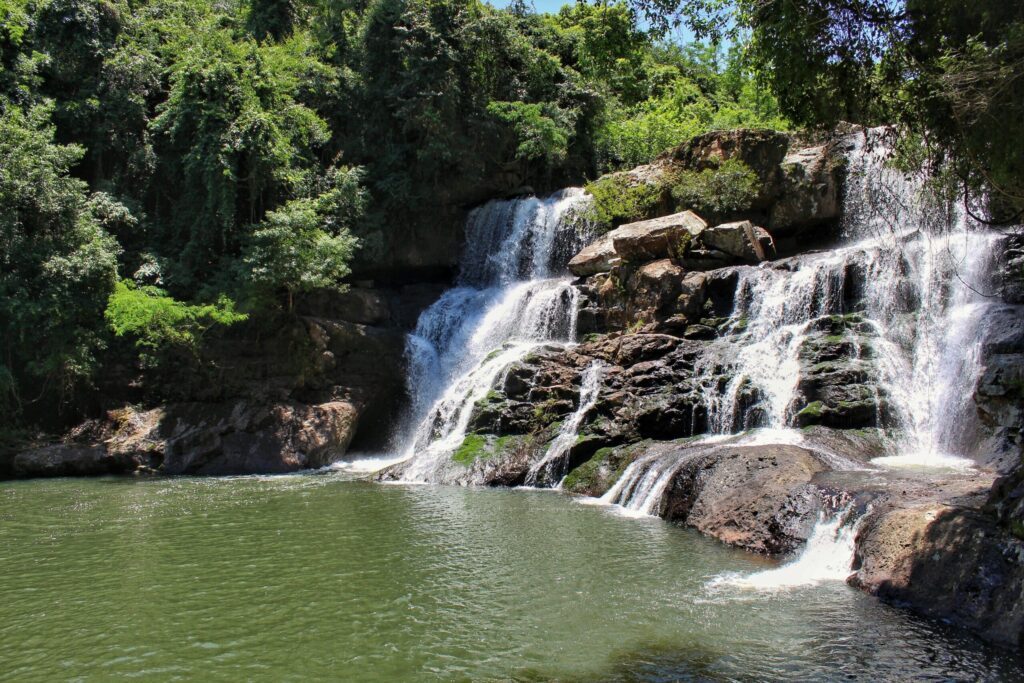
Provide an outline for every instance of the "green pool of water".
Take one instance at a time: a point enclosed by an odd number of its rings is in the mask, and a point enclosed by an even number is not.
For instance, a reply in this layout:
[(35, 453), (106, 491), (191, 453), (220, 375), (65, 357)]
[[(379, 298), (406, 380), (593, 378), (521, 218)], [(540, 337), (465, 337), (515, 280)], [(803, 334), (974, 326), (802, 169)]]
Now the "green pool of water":
[(0, 483), (0, 679), (16, 681), (101, 680), (305, 681), (312, 680), (373, 681), (860, 680), (953, 679), (1022, 680), (1019, 662), (941, 627), (886, 606), (840, 583), (761, 594), (708, 590), (706, 581), (722, 572), (763, 570), (765, 561), (657, 520), (625, 518), (556, 493), (374, 485), (331, 474), (280, 477), (132, 480), (54, 480)]

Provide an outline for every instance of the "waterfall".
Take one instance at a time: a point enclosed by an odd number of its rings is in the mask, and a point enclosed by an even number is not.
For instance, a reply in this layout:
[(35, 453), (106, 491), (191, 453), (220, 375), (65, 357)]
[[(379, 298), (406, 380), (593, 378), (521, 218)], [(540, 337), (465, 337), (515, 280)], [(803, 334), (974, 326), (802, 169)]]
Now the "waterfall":
[(854, 559), (856, 534), (864, 515), (856, 516), (848, 507), (833, 514), (821, 513), (805, 545), (796, 558), (779, 567), (746, 575), (727, 573), (714, 578), (707, 583), (710, 590), (730, 587), (760, 591), (774, 591), (801, 586), (814, 585), (828, 581), (844, 581), (850, 576)]
[(913, 465), (962, 468), (971, 466), (970, 451), (976, 440), (977, 419), (972, 397), (983, 370), (982, 340), (992, 287), (991, 274), (1000, 236), (973, 221), (962, 207), (929, 197), (922, 177), (901, 175), (884, 163), (888, 150), (883, 131), (875, 130), (857, 138), (858, 143), (851, 157), (851, 178), (844, 208), (846, 238), (876, 247), (875, 256), (865, 267), (864, 310), (878, 334), (874, 360), (890, 398), (897, 433), (888, 446), (890, 455), (873, 462), (889, 466)]
[(533, 197), (491, 202), (472, 211), (466, 222), (466, 245), (460, 261), (460, 273), (455, 287), (445, 292), (437, 302), (422, 313), (407, 343), (409, 416), (395, 438), (408, 462), (401, 478), (408, 481), (433, 481), (464, 439), (474, 405), (502, 380), (509, 366), (546, 342), (566, 344), (575, 341), (578, 292), (571, 284), (571, 278), (559, 276), (565, 263), (584, 243), (576, 217), (589, 200), (581, 188), (570, 188), (543, 199)]
[(588, 366), (582, 375), (578, 405), (572, 415), (564, 421), (556, 437), (549, 445), (542, 459), (532, 466), (525, 479), (526, 486), (535, 486), (539, 481), (558, 482), (556, 488), (560, 487), (562, 481), (567, 473), (569, 451), (576, 441), (578, 432), (586, 415), (596, 404), (601, 386), (601, 373), (604, 365), (598, 360)]
[[(780, 263), (738, 267), (732, 315), (725, 326), (730, 333), (708, 344), (708, 350), (694, 367), (706, 411), (709, 434), (686, 446), (684, 453), (700, 453), (727, 435), (754, 430), (735, 443), (803, 443), (803, 436), (793, 426), (801, 366), (799, 354), (815, 322), (825, 316), (859, 312), (874, 334), (867, 349), (852, 335), (846, 335), (860, 357), (870, 357), (884, 391), (889, 423), (878, 422), (894, 434), (885, 445), (890, 454), (873, 462), (881, 466), (968, 467), (971, 444), (976, 442), (977, 419), (972, 397), (983, 370), (982, 343), (993, 259), (999, 236), (972, 224), (962, 212), (927, 196), (922, 179), (901, 174), (886, 164), (888, 151), (882, 130), (856, 136), (849, 158), (850, 177), (844, 199), (843, 244), (829, 252), (803, 254)], [(665, 489), (686, 459), (677, 452), (671, 456), (650, 455), (633, 462), (601, 501), (618, 505), (629, 514), (658, 515)], [(719, 378), (723, 367), (730, 378), (722, 389)]]

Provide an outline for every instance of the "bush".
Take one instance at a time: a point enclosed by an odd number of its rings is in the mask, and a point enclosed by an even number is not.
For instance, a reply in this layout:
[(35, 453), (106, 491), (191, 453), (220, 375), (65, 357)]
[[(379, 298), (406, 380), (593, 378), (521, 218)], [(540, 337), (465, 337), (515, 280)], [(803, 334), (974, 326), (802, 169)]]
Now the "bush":
[(723, 214), (748, 208), (758, 196), (760, 183), (756, 174), (748, 166), (738, 159), (730, 159), (721, 163), (718, 168), (699, 171), (684, 171), (678, 174), (673, 185), (671, 192), (679, 208), (693, 210), (700, 214)]
[(194, 352), (203, 334), (215, 324), (228, 325), (245, 320), (248, 315), (234, 311), (234, 301), (222, 295), (215, 304), (191, 305), (173, 299), (163, 290), (153, 286), (140, 287), (128, 280), (122, 280), (116, 284), (104, 314), (111, 328), (117, 336), (131, 335), (135, 337), (137, 347), (146, 350), (157, 350), (172, 347), (182, 348)]
[(586, 185), (586, 191), (594, 197), (593, 208), (595, 221), (607, 229), (620, 224), (651, 217), (661, 203), (664, 193), (664, 187), (645, 182), (634, 182), (627, 174), (607, 176)]

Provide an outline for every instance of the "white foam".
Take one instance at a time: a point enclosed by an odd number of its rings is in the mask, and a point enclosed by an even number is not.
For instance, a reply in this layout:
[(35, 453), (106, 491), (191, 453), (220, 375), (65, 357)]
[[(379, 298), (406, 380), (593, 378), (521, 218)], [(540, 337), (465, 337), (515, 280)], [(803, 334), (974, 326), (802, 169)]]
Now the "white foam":
[(852, 572), (851, 567), (854, 559), (856, 534), (859, 523), (848, 524), (849, 512), (845, 510), (830, 516), (821, 513), (810, 537), (798, 556), (793, 560), (775, 568), (749, 574), (727, 573), (714, 578), (708, 584), (709, 590), (718, 591), (727, 588), (764, 592), (772, 592), (799, 587), (818, 585), (827, 582), (845, 582)]

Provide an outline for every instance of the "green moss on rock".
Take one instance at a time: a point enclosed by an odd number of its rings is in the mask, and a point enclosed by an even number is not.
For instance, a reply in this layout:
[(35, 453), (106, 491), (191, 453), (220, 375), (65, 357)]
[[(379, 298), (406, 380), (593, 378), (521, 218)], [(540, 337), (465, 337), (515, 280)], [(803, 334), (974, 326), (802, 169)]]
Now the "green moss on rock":
[(489, 455), (487, 447), (487, 437), (477, 434), (467, 434), (459, 448), (453, 453), (452, 458), (455, 462), (466, 466), (470, 466), (477, 460)]

